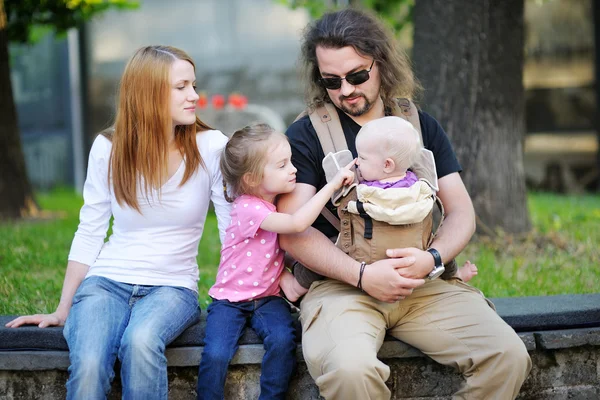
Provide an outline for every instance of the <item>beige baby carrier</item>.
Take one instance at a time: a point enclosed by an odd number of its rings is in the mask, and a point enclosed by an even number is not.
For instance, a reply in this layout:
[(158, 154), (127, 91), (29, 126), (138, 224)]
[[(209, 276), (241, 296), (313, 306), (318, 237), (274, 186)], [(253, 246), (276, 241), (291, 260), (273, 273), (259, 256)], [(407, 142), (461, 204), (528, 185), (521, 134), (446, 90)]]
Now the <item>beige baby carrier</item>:
[[(428, 248), (442, 224), (444, 217), (443, 205), (436, 195), (438, 187), (434, 156), (432, 152), (423, 148), (420, 156), (411, 169), (420, 180), (409, 188), (387, 189), (358, 185), (358, 180), (353, 184), (337, 191), (332, 197), (332, 203), (338, 207), (339, 220), (325, 207), (321, 213), (340, 233), (336, 242), (337, 246), (356, 260), (370, 263), (387, 257), (385, 251), (391, 248), (416, 247), (423, 250)], [(352, 161), (353, 157), (347, 146), (337, 113), (333, 105), (325, 103), (309, 114), (312, 124), (316, 131), (326, 156), (322, 164), (328, 181), (335, 175), (338, 169)], [(415, 104), (407, 99), (398, 99), (398, 108), (394, 110), (394, 114), (410, 122), (420, 135), (423, 143), (418, 114)], [(450, 278), (456, 271), (456, 264), (452, 261), (446, 265), (446, 271), (441, 278)], [(440, 211), (434, 222), (434, 203)]]
[[(337, 240), (336, 245), (354, 259), (368, 264), (387, 257), (385, 251), (392, 248), (416, 247), (423, 250), (427, 249), (433, 240), (433, 205), (437, 198), (433, 189), (424, 180), (420, 180), (409, 188), (391, 189), (382, 189), (361, 185), (355, 186), (337, 202), (340, 221), (340, 233)], [(392, 209), (386, 206), (395, 204), (399, 206)]]

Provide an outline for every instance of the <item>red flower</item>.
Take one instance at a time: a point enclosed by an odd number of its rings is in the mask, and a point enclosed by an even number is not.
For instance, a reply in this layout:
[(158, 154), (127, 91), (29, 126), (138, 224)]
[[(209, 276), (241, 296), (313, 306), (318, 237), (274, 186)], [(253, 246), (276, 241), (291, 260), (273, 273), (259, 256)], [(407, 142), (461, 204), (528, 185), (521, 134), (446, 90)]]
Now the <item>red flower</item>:
[(200, 109), (206, 108), (206, 107), (208, 103), (208, 99), (206, 93), (200, 93), (199, 96), (197, 103), (198, 108), (202, 108)]
[(244, 109), (247, 104), (247, 97), (241, 94), (237, 93), (233, 93), (229, 95), (228, 102), (231, 106), (237, 109)]
[(225, 103), (225, 98), (223, 95), (219, 94), (216, 94), (212, 96), (211, 101), (213, 108), (217, 109), (221, 109), (224, 107)]

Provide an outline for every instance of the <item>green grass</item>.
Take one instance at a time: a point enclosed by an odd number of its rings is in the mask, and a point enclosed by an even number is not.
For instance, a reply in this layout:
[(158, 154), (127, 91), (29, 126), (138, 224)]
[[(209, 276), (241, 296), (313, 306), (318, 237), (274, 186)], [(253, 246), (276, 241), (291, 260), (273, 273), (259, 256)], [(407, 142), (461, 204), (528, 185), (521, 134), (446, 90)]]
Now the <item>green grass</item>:
[[(57, 217), (46, 220), (27, 221), (15, 223), (0, 223), (0, 314), (46, 313), (54, 311), (59, 301), (67, 258), (72, 240), (79, 221), (79, 210), (84, 201), (70, 189), (60, 189), (48, 194), (38, 194), (37, 199), (42, 209), (48, 212), (58, 212)], [(219, 261), (220, 244), (215, 214), (211, 212), (208, 216), (200, 246), (197, 261), (200, 268), (199, 299), (201, 305), (204, 310), (209, 302), (207, 292), (214, 282)]]
[(532, 232), (525, 236), (516, 238), (511, 236), (501, 235), (494, 239), (480, 238), (472, 241), (458, 258), (459, 264), (467, 258), (478, 265), (479, 274), (471, 283), (481, 289), (490, 297), (505, 297), (589, 293), (600, 293), (600, 250), (597, 245), (600, 241), (600, 196), (563, 196), (551, 194), (529, 193), (528, 202), (533, 228)]
[[(600, 241), (600, 196), (567, 196), (533, 193), (529, 195), (529, 207), (534, 229), (530, 234), (519, 238), (501, 234), (494, 239), (484, 238), (474, 239), (459, 258), (459, 264), (468, 259), (477, 264), (480, 273), (471, 283), (481, 289), (490, 297), (499, 297), (586, 293), (600, 292), (600, 251), (597, 245)], [(27, 221), (0, 224), (0, 314), (21, 314), (54, 311), (59, 299), (70, 244), (78, 223), (78, 212), (83, 200), (69, 189), (61, 189), (48, 194), (39, 194), (38, 200), (43, 210), (61, 213), (57, 216), (46, 220)], [(215, 215), (210, 212), (199, 249), (198, 262), (200, 268), (199, 299), (204, 309), (208, 303), (207, 291), (213, 283), (218, 264), (220, 247)]]

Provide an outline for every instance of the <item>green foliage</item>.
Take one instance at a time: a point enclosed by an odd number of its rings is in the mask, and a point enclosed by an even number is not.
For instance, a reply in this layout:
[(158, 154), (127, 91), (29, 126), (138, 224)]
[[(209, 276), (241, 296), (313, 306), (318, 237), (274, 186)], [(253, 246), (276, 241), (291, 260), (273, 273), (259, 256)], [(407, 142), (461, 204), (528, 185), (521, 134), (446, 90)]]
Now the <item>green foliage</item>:
[(397, 34), (412, 25), (413, 12), (415, 0), (362, 0), (362, 6), (375, 12), (385, 21), (389, 24)]
[[(412, 17), (415, 0), (355, 0), (347, 2), (349, 5), (371, 10), (380, 16), (397, 33), (401, 32), (412, 25)], [(343, 2), (337, 1), (315, 0), (275, 0), (280, 4), (287, 6), (293, 9), (301, 8), (305, 8), (309, 13), (312, 18), (318, 18), (328, 11), (334, 11), (345, 7)]]
[[(598, 293), (600, 250), (597, 245), (600, 241), (600, 196), (564, 196), (545, 194), (529, 194), (529, 204), (534, 230), (527, 237), (500, 236), (494, 239), (484, 238), (474, 239), (458, 259), (459, 265), (467, 258), (478, 266), (479, 274), (470, 282), (491, 297), (502, 297), (589, 293)], [(52, 219), (0, 224), (0, 314), (18, 314), (54, 311), (59, 300), (67, 257), (78, 222), (78, 212), (83, 200), (70, 190), (64, 189), (37, 197), (43, 209), (56, 213)], [(200, 269), (199, 294), (200, 305), (205, 309), (209, 301), (207, 292), (214, 282), (219, 261), (220, 245), (215, 213), (209, 213), (197, 258)]]
[(122, 9), (136, 9), (139, 5), (139, 1), (123, 0), (4, 0), (7, 19), (7, 32), (9, 41), (25, 43), (34, 43), (47, 33), (54, 30), (59, 36), (71, 28), (80, 26), (85, 21), (111, 8)]
[(327, 12), (332, 11), (338, 9), (335, 5), (331, 5), (324, 1), (320, 0), (274, 0), (279, 4), (287, 6), (293, 9), (304, 8), (308, 11), (310, 16), (313, 18), (318, 18)]

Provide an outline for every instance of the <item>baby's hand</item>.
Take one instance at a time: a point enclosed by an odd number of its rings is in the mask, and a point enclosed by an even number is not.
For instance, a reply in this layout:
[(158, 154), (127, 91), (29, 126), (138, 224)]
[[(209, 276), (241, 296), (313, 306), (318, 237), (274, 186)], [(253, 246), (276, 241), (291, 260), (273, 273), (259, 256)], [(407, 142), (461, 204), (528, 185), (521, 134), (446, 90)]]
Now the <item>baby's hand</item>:
[(339, 170), (330, 183), (337, 189), (345, 185), (349, 185), (353, 182), (355, 177), (354, 168), (353, 168), (357, 159), (353, 159), (349, 164)]

